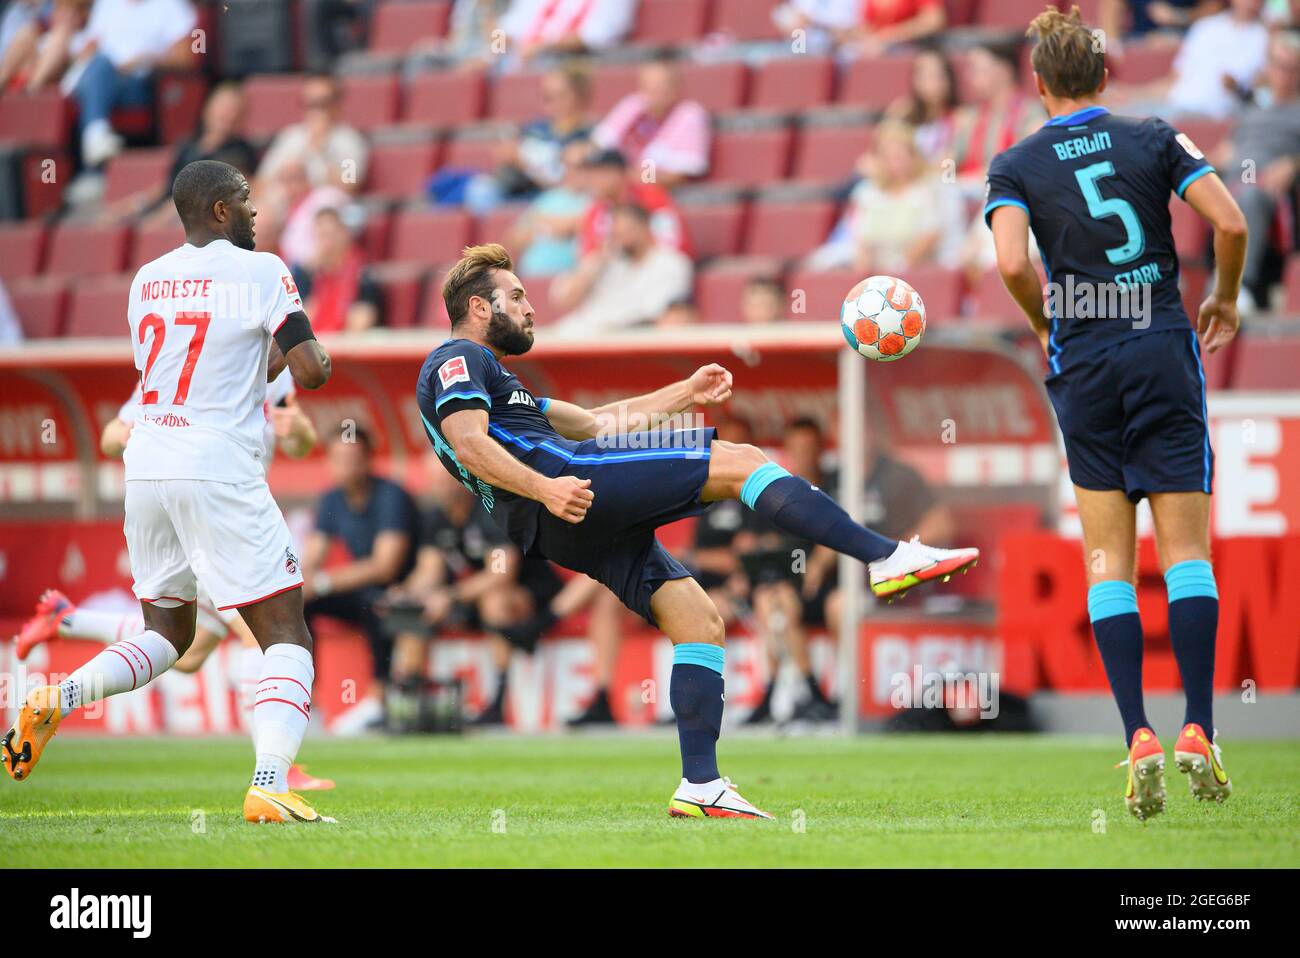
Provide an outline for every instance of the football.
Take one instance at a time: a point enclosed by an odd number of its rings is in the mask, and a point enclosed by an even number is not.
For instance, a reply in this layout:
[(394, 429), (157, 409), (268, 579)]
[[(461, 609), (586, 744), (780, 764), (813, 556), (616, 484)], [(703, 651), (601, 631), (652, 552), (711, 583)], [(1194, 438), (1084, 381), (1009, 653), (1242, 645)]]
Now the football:
[(906, 282), (893, 276), (877, 275), (867, 278), (853, 287), (844, 300), (841, 310), (841, 328), (848, 345), (863, 356), (876, 361), (889, 362), (903, 358), (919, 345), (925, 331), (926, 319), (925, 306), (919, 294)]

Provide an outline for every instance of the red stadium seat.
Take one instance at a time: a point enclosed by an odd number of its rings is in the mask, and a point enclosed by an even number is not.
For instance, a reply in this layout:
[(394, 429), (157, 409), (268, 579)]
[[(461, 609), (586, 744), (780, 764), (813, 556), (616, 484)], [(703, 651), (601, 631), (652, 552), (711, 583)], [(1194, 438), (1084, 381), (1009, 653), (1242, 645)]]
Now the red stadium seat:
[(1300, 336), (1294, 333), (1270, 335), (1257, 330), (1247, 329), (1241, 338), (1232, 384), (1235, 389), (1271, 389), (1294, 390), (1296, 379), (1296, 370), (1300, 368)]
[(463, 248), (471, 242), (473, 222), (469, 214), (459, 209), (437, 208), (415, 208), (399, 211), (395, 216), (390, 239), (389, 258), (394, 261), (434, 265), (456, 262)]
[(772, 60), (755, 70), (751, 89), (750, 106), (762, 109), (796, 112), (830, 102), (834, 79), (834, 63), (831, 57), (814, 57), (803, 55)]
[(1204, 154), (1209, 154), (1229, 136), (1233, 125), (1230, 121), (1223, 121), (1207, 119), (1189, 119), (1177, 120), (1173, 125), (1179, 131), (1187, 136)]
[(0, 276), (6, 280), (34, 276), (40, 271), (42, 257), (47, 237), (46, 228), (42, 222), (33, 220), (24, 222), (0, 224)]
[(845, 182), (854, 176), (855, 165), (860, 156), (871, 147), (873, 127), (863, 124), (854, 126), (813, 125), (805, 126), (798, 133), (795, 145), (792, 178), (801, 181), (830, 184)]
[(724, 33), (739, 40), (756, 40), (779, 39), (784, 36), (772, 20), (771, 13), (783, 0), (714, 0), (713, 15), (711, 26), (712, 31)]
[(83, 276), (116, 273), (125, 268), (129, 230), (124, 226), (64, 223), (53, 228), (50, 237), (45, 266), (46, 273)]
[(431, 135), (426, 138), (408, 142), (373, 142), (369, 156), (366, 192), (386, 197), (406, 198), (422, 195), (427, 181), (435, 166), (440, 141)]
[(378, 4), (371, 18), (369, 40), (370, 52), (399, 54), (406, 53), (417, 42), (444, 37), (447, 33), (451, 6), (450, 0), (401, 0), (401, 2), (385, 2)]
[(592, 109), (599, 116), (608, 112), (625, 96), (636, 91), (641, 67), (637, 64), (618, 64), (599, 68), (595, 71), (592, 82)]
[(757, 202), (752, 206), (746, 234), (747, 244), (745, 252), (751, 255), (792, 259), (804, 256), (824, 242), (831, 228), (835, 211), (835, 204), (828, 200)]
[(256, 138), (271, 137), (285, 127), (300, 121), (303, 115), (302, 100), (302, 90), (306, 78), (301, 75), (260, 75), (249, 78), (245, 83), (246, 113), (242, 131), (248, 136)]
[(1195, 262), (1202, 262), (1206, 260), (1209, 240), (1208, 224), (1187, 203), (1177, 199), (1171, 199), (1170, 206), (1172, 233), (1180, 260)]
[(344, 122), (362, 131), (368, 131), (397, 122), (400, 87), (397, 75), (386, 73), (370, 74), (351, 74), (341, 77), (341, 115)]
[(721, 131), (713, 136), (711, 166), (707, 178), (710, 182), (749, 186), (766, 185), (786, 178), (793, 132), (787, 125), (760, 129)]
[(379, 262), (386, 259), (394, 214), (385, 202), (367, 205), (365, 220), (360, 231), (359, 242), (369, 262)]
[(540, 74), (535, 72), (500, 74), (489, 84), (487, 116), (494, 120), (518, 123), (532, 119), (541, 114), (541, 93)]
[(50, 175), (52, 171), (69, 170), (74, 166), (70, 153), (64, 148), (43, 148), (29, 149), (22, 159), (22, 200), (24, 213), (28, 220), (57, 213), (63, 206), (62, 192), (65, 178)]
[(713, 114), (738, 109), (745, 101), (749, 75), (747, 67), (740, 60), (714, 63), (682, 63), (680, 69), (683, 95), (701, 104)]
[(173, 151), (169, 146), (149, 149), (134, 149), (126, 151), (113, 158), (107, 165), (104, 202), (110, 203), (135, 194), (147, 192), (153, 195), (161, 195), (171, 185), (166, 181), (173, 162)]
[(1169, 76), (1172, 72), (1172, 65), (1178, 50), (1178, 45), (1164, 43), (1154, 44), (1133, 43), (1125, 45), (1122, 59), (1108, 58), (1117, 78), (1125, 83), (1149, 83)]
[[(1023, 35), (1029, 24), (1038, 14), (1042, 13), (1046, 5), (1042, 0), (978, 0), (975, 18), (975, 25), (988, 28), (1010, 31)], [(1100, 0), (1074, 0), (1080, 8), (1085, 23), (1096, 24)]]
[[(424, 287), (421, 305), (418, 312), (418, 326), (446, 331), (450, 323), (441, 293), (442, 282), (446, 274), (446, 269), (433, 269), (429, 275)], [(529, 294), (533, 293), (530, 287)]]
[(402, 116), (406, 122), (427, 124), (437, 127), (450, 127), (473, 123), (483, 115), (486, 87), (484, 76), (478, 72), (444, 71), (431, 71), (417, 74), (407, 83), (405, 101)]
[(927, 324), (945, 324), (958, 320), (961, 309), (964, 281), (961, 271), (937, 265), (912, 266), (905, 272), (906, 279), (920, 295), (926, 307)]
[(1018, 306), (1007, 291), (999, 273), (996, 269), (988, 269), (971, 291), (972, 297), (972, 318), (976, 320), (981, 327), (992, 330), (1023, 331), (1026, 327), (1026, 321)]
[[(563, 313), (552, 303), (550, 293), (555, 276), (520, 275), (520, 279), (526, 291), (526, 295), (535, 313), (534, 322), (540, 326), (554, 323), (562, 317)], [(441, 310), (440, 321), (449, 323), (444, 305)]]
[(753, 277), (776, 278), (780, 272), (780, 263), (770, 258), (754, 257), (740, 257), (717, 261), (702, 268), (696, 273), (695, 298), (703, 323), (739, 323), (743, 321), (741, 311), (742, 293), (745, 286)]
[(371, 267), (370, 273), (381, 290), (383, 301), (380, 323), (387, 328), (408, 328), (416, 325), (424, 291), (424, 284), (430, 272), (427, 266), (408, 263), (387, 263)]
[(854, 60), (847, 68), (842, 80), (838, 97), (838, 102), (876, 109), (883, 109), (896, 99), (908, 92), (915, 54), (897, 53)]
[(71, 128), (71, 112), (69, 103), (55, 88), (32, 94), (6, 92), (0, 99), (0, 142), (18, 142), (50, 147), (61, 146), (66, 142)]
[(636, 43), (664, 45), (679, 45), (693, 41), (704, 35), (709, 5), (708, 0), (641, 0), (630, 39)]
[(78, 280), (73, 286), (66, 324), (65, 335), (73, 337), (124, 337), (129, 336), (127, 314), (132, 273), (92, 277)]
[(745, 209), (744, 204), (738, 200), (724, 202), (682, 206), (678, 209), (686, 224), (696, 255), (702, 258), (721, 256), (734, 256), (740, 253)]
[[(864, 278), (860, 272), (851, 266), (832, 270), (818, 271), (800, 268), (791, 273), (786, 282), (786, 290), (790, 297), (792, 319), (825, 322), (838, 320), (843, 299), (850, 289)], [(800, 303), (804, 309), (798, 311)]]
[(178, 219), (174, 216), (162, 223), (141, 224), (136, 230), (133, 240), (129, 264), (132, 271), (186, 243), (184, 231)]
[(199, 122), (203, 105), (208, 93), (208, 79), (200, 72), (164, 72), (158, 75), (155, 102), (157, 114), (156, 122), (159, 137), (164, 144), (175, 144), (193, 135)]
[(69, 281), (64, 277), (52, 277), (42, 276), (14, 280), (6, 286), (9, 297), (17, 314), (25, 339), (57, 338), (62, 335), (67, 304)]
[(506, 204), (478, 218), (475, 227), (475, 243), (506, 243), (505, 238), (526, 208), (526, 204)]
[(481, 129), (476, 129), (471, 132), (463, 132), (447, 141), (441, 167), (448, 168), (488, 171), (495, 167), (497, 160), (497, 138), (488, 131)]

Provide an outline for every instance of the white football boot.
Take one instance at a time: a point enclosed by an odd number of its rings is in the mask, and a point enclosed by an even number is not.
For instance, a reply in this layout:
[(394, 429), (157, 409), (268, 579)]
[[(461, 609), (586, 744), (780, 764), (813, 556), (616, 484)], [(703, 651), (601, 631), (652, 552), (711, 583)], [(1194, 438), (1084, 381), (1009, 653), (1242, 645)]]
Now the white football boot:
[(669, 815), (675, 817), (727, 817), (753, 819), (773, 819), (773, 816), (759, 809), (742, 797), (729, 778), (724, 777), (705, 783), (693, 784), (683, 778), (678, 788), (670, 800)]
[(916, 585), (935, 579), (946, 581), (959, 572), (964, 573), (978, 562), (980, 554), (977, 548), (953, 549), (942, 549), (926, 546), (915, 535), (910, 541), (902, 541), (890, 556), (867, 564), (872, 593), (889, 601), (900, 598)]

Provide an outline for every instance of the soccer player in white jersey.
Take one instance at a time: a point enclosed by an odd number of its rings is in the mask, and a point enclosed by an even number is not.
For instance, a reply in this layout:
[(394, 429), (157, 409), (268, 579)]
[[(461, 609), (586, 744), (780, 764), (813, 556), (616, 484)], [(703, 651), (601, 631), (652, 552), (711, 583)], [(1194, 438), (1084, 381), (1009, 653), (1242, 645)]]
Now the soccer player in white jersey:
[(256, 822), (329, 821), (287, 787), (287, 776), (308, 725), (313, 677), (312, 640), (303, 616), (302, 577), (288, 528), (268, 489), (263, 467), (266, 383), (287, 366), (300, 387), (318, 389), (330, 378), (330, 358), (314, 337), (290, 273), (277, 255), (254, 252), (254, 211), (245, 177), (230, 164), (200, 160), (183, 168), (173, 185), (173, 199), (186, 233), (186, 244), (141, 268), (132, 283), (128, 311), (129, 332), (142, 385), (141, 406), (125, 455), (125, 531), (136, 593), (142, 604), (145, 631), (108, 646), (59, 685), (32, 689), (15, 725), (0, 743), (0, 762), (15, 781), (28, 778), (65, 714), (91, 701), (139, 688), (173, 666), (194, 640), (197, 580), (201, 579), (219, 610), (237, 609), (265, 652), (253, 712), (256, 766), (244, 803), (245, 819)]
[[(15, 639), (16, 658), (24, 661), (34, 648), (59, 636), (101, 642), (107, 646), (145, 630), (141, 611), (121, 612), (80, 608), (57, 588), (43, 591), (32, 617), (25, 622)], [(218, 611), (200, 582), (196, 604), (195, 639), (171, 670), (188, 674), (196, 673), (224, 640), (233, 635), (241, 644), (235, 660), (234, 683), (241, 710), (251, 712), (262, 665), (262, 650), (236, 610)], [(292, 374), (285, 369), (268, 385), (263, 409), (266, 420), (263, 437), (266, 454), (262, 463), (268, 471), (277, 450), (293, 458), (303, 458), (316, 446), (315, 429), (297, 401)], [(100, 449), (107, 457), (122, 458), (137, 416), (147, 409), (140, 403), (142, 388), (138, 382), (130, 398), (121, 406), (115, 418), (106, 423), (100, 436)], [(310, 775), (297, 763), (290, 768), (287, 779), (291, 791), (330, 789), (335, 785), (331, 780)]]

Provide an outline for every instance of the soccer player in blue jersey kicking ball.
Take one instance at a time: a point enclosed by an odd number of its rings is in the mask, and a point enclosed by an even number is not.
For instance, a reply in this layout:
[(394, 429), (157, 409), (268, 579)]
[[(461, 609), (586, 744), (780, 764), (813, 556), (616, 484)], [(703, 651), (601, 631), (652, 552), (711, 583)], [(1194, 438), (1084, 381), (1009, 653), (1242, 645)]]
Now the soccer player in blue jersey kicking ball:
[[(857, 524), (826, 494), (767, 459), (758, 448), (716, 440), (714, 428), (676, 429), (652, 424), (694, 406), (725, 402), (732, 393), (732, 375), (720, 365), (705, 365), (689, 378), (646, 395), (592, 409), (533, 395), (500, 361), (527, 352), (533, 344), (533, 310), (505, 248), (492, 244), (469, 248), (444, 279), (443, 295), (452, 323), (452, 337), (431, 353), (418, 376), (417, 397), (424, 426), (444, 466), (472, 491), (520, 550), (598, 579), (675, 644), (669, 697), (679, 730), (683, 777), (668, 806), (672, 816), (771, 818), (742, 797), (718, 769), (716, 751), (724, 705), (724, 625), (713, 604), (696, 580), (655, 539), (657, 527), (704, 511), (712, 501), (736, 497), (779, 528), (866, 562), (872, 590), (895, 596), (920, 583), (963, 571), (978, 559), (978, 549), (943, 550), (887, 539)], [(627, 432), (629, 422), (651, 428)]]
[[(1088, 609), (1097, 645), (1124, 724), (1128, 759), (1127, 808), (1141, 820), (1165, 808), (1164, 752), (1144, 713), (1142, 682), (1143, 636), (1135, 593), (1135, 503), (1149, 497), (1168, 595), (1170, 635), (1186, 696), (1185, 723), (1175, 746), (1175, 761), (1197, 799), (1225, 800), (1232, 790), (1215, 741), (1211, 710), (1218, 600), (1208, 541), (1213, 456), (1210, 448), (1200, 347), (1214, 352), (1230, 342), (1239, 327), (1237, 304), (1247, 240), (1244, 216), (1195, 143), (1160, 120), (1112, 116), (1098, 101), (1107, 79), (1102, 47), (1074, 8), (1069, 16), (1051, 8), (1036, 18), (1028, 31), (1039, 39), (1032, 55), (1037, 87), (1050, 117), (1045, 126), (992, 160), (985, 213), (994, 236), (1002, 279), (1042, 342), (1050, 366), (1046, 385), (1062, 431), (1083, 529), (1089, 580)], [(1212, 224), (1217, 272), (1215, 289), (1201, 306), (1194, 330), (1182, 306), (1169, 205), (1171, 191)], [(1029, 260), (1027, 234), (1031, 228), (1039, 245), (1050, 284), (1045, 292)]]

